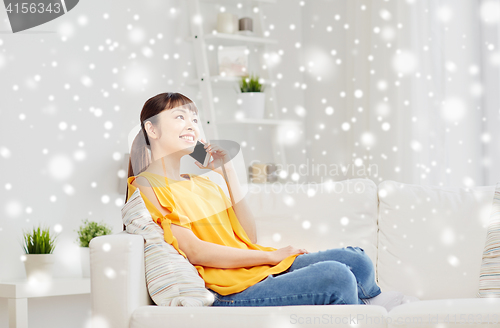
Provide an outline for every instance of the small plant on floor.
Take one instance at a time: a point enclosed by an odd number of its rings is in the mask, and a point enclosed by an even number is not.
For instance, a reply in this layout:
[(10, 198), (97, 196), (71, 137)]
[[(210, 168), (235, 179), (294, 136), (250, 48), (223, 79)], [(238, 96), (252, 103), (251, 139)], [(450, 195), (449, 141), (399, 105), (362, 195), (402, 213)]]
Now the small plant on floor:
[(92, 239), (99, 236), (108, 235), (112, 233), (111, 229), (106, 225), (91, 221), (88, 221), (88, 219), (83, 220), (84, 225), (82, 225), (78, 231), (78, 236), (77, 241), (81, 247), (89, 247), (89, 244)]
[(39, 226), (37, 229), (33, 228), (32, 232), (23, 232), (24, 238), (24, 243), (23, 247), (26, 254), (52, 254), (55, 247), (55, 238), (57, 237), (52, 237), (50, 234), (49, 228), (43, 229)]
[(259, 77), (257, 76), (243, 76), (240, 81), (240, 90), (242, 93), (253, 92), (264, 92), (264, 85), (259, 82)]

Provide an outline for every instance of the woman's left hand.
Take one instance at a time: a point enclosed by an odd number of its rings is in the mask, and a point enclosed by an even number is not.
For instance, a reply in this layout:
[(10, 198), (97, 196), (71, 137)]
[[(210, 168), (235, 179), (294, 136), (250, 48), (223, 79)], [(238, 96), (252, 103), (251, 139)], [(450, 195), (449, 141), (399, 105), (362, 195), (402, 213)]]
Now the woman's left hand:
[(202, 164), (197, 161), (194, 163), (200, 168), (205, 169), (207, 168), (220, 174), (223, 175), (222, 166), (224, 164), (227, 171), (229, 165), (232, 165), (229, 155), (226, 150), (216, 145), (212, 145), (204, 140), (200, 138), (200, 141), (204, 143), (206, 151), (213, 157), (212, 161), (208, 163), (206, 167), (203, 167)]

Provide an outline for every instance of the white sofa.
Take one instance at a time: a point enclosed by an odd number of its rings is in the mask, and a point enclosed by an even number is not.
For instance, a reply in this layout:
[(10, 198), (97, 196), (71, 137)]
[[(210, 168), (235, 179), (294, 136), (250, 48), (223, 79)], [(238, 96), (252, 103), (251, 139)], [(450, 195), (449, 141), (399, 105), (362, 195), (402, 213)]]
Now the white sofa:
[(125, 232), (94, 238), (90, 244), (92, 308), (95, 327), (137, 328), (180, 327), (226, 328), (241, 327), (411, 327), (500, 327), (500, 299), (477, 298), (481, 260), (495, 186), (464, 188), (450, 188), (404, 184), (393, 181), (384, 181), (377, 185), (370, 179), (352, 179), (334, 183), (287, 185), (251, 185), (247, 197), (256, 218), (258, 233), (258, 244), (279, 248), (289, 245), (306, 249), (310, 252), (353, 245), (361, 247), (374, 263), (378, 284), (383, 292), (394, 290), (418, 297), (421, 301), (397, 306), (388, 312), (382, 306), (368, 305), (324, 305), (269, 307), (163, 307), (155, 306), (148, 294), (145, 281), (143, 237)]

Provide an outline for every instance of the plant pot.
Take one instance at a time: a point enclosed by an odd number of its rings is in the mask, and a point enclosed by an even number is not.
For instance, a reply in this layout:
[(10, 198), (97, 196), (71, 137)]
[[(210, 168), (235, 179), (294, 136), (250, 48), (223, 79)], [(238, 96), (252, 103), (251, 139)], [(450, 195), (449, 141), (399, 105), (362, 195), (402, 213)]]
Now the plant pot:
[(265, 110), (265, 92), (242, 92), (239, 97), (242, 102), (240, 107), (243, 111), (245, 118), (258, 119), (263, 119)]
[(82, 272), (82, 277), (87, 278), (91, 277), (90, 276), (90, 262), (89, 247), (79, 247), (80, 249), (80, 253)]
[(53, 277), (53, 265), (55, 261), (55, 254), (25, 254), (26, 258), (24, 263), (25, 267), (26, 275), (29, 280), (46, 281), (50, 281)]

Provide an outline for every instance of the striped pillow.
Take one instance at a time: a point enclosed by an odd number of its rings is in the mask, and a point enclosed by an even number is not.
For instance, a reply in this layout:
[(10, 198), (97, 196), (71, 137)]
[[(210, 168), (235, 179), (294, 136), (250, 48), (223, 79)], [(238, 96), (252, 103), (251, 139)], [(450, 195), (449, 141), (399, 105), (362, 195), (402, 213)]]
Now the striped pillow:
[(489, 297), (498, 298), (500, 297), (500, 181), (496, 185), (493, 202), (487, 234), (480, 272), (479, 286), (479, 290), (477, 297), (485, 298)]
[(141, 196), (138, 187), (121, 209), (123, 221), (126, 227), (126, 231), (131, 234), (139, 234), (143, 236), (145, 241), (145, 267), (147, 288), (152, 299), (157, 306), (211, 306), (214, 301), (213, 295), (205, 287), (205, 283), (195, 267), (171, 245), (164, 240), (164, 234), (162, 228), (154, 222)]

